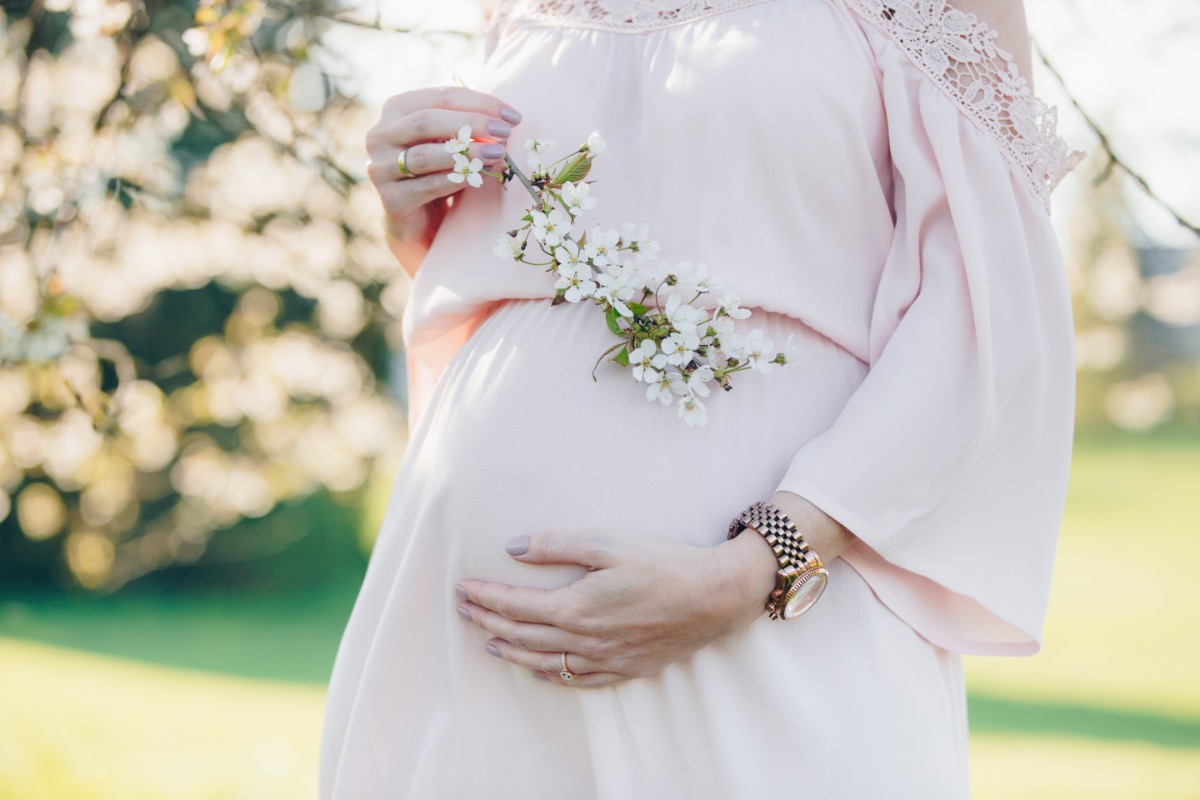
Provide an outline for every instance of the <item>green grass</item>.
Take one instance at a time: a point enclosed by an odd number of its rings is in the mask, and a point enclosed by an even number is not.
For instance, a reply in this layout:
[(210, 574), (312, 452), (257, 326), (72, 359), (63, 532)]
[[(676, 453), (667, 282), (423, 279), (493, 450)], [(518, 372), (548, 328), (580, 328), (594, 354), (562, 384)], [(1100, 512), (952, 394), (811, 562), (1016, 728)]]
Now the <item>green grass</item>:
[[(362, 574), (363, 561), (345, 553), (316, 559), (325, 569), (300, 574), (301, 559), (291, 562), (292, 577), (266, 594), (228, 574), (217, 592), (136, 586), (107, 599), (29, 592), (0, 595), (0, 800), (147, 798), (311, 798), (324, 683)], [(1078, 444), (1042, 655), (1028, 659), (968, 659), (975, 798), (1200, 798), (1200, 608), (1200, 583), (1194, 579), (1200, 546), (1200, 436), (1141, 439), (1115, 437)]]

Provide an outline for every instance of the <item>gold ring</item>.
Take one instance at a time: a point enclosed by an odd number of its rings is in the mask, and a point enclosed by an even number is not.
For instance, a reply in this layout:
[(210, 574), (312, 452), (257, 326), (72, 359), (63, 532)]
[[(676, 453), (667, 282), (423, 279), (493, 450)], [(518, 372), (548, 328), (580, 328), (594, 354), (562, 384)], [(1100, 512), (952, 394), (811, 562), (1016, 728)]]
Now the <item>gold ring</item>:
[(397, 158), (397, 165), (400, 171), (402, 179), (416, 176), (407, 166), (406, 159), (408, 148), (404, 148), (399, 151)]
[(564, 650), (561, 654), (562, 669), (559, 675), (566, 681), (572, 681), (576, 676), (576, 674), (570, 671), (567, 665), (567, 654)]

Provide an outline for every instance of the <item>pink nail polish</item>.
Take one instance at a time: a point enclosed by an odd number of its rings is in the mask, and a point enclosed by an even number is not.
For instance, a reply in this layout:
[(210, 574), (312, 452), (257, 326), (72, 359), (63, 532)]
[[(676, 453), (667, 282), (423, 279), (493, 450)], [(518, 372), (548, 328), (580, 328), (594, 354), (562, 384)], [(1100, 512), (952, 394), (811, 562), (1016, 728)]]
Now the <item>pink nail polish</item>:
[(455, 585), (454, 590), (457, 597), (461, 600), (468, 600), (468, 595), (465, 589), (459, 585)]
[(500, 117), (513, 125), (520, 123), (522, 116), (518, 111), (507, 106), (502, 106), (499, 112)]
[(528, 550), (530, 536), (524, 535), (509, 541), (506, 545), (506, 551), (509, 555), (516, 556), (524, 555)]
[(467, 620), (471, 619), (469, 612), (464, 608), (460, 606), (457, 610), (459, 616)]
[(500, 652), (497, 647), (490, 643), (485, 645), (485, 651), (491, 655), (499, 657), (500, 656)]

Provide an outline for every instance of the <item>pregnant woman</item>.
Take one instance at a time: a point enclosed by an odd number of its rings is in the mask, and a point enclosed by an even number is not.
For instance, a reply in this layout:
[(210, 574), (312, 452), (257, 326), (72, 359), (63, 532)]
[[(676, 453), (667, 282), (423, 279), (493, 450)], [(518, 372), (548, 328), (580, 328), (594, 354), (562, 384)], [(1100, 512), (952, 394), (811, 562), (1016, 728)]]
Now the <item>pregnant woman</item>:
[[(507, 0), (496, 15), (483, 76), (474, 87), (419, 90), (392, 97), (369, 137), (370, 174), (386, 208), (394, 252), (414, 280), (404, 320), (410, 385), (410, 444), (331, 678), (320, 759), (322, 800), (745, 798), (957, 798), (967, 796), (967, 725), (961, 654), (1024, 655), (1038, 650), (1068, 469), (1073, 413), (1072, 329), (1066, 280), (1048, 214), (1049, 193), (1075, 158), (1055, 133), (1055, 115), (1030, 93), (1028, 43), (1021, 0), (656, 0)], [(708, 425), (690, 428), (635, 385), (624, 367), (594, 361), (614, 340), (592, 303), (550, 305), (555, 275), (493, 255), (497, 235), (518, 225), (530, 199), (517, 182), (466, 189), (446, 179), (454, 163), (441, 143), (470, 125), (470, 154), (495, 169), (528, 138), (553, 138), (571, 148), (599, 129), (609, 147), (591, 171), (597, 203), (580, 224), (647, 223), (665, 261), (704, 261), (754, 314), (745, 324), (797, 347), (796, 362), (770, 374), (739, 373), (733, 390), (708, 397)]]

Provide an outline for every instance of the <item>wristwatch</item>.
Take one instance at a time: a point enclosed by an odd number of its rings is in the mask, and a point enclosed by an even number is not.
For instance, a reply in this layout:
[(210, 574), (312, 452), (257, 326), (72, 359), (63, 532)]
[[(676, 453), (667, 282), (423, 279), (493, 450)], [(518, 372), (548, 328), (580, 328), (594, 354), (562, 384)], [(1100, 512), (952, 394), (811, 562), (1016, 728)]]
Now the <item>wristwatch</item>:
[(771, 620), (793, 620), (813, 606), (828, 585), (828, 572), (818, 556), (809, 546), (790, 518), (770, 503), (759, 502), (752, 505), (729, 524), (728, 540), (750, 527), (763, 536), (774, 552), (781, 568), (776, 572), (776, 587), (769, 597), (765, 607)]

